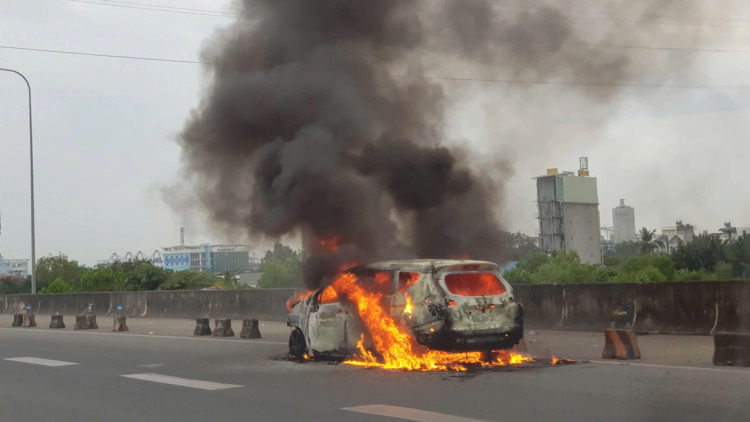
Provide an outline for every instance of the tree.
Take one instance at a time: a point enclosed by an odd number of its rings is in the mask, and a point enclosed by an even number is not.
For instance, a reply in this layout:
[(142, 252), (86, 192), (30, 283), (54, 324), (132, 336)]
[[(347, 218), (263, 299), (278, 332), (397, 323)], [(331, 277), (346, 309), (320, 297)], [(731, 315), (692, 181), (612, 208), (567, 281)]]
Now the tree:
[(206, 272), (200, 272), (189, 270), (184, 271), (170, 272), (167, 280), (158, 287), (158, 290), (199, 290), (199, 289), (213, 286), (217, 281), (221, 281), (221, 279), (212, 273)]
[(642, 227), (639, 233), (641, 238), (636, 244), (638, 248), (641, 255), (649, 255), (653, 253), (659, 247), (663, 246), (663, 242), (656, 238), (656, 229), (649, 231), (646, 227)]
[(76, 260), (71, 260), (65, 255), (61, 253), (56, 256), (52, 255), (40, 258), (37, 262), (36, 269), (36, 277), (38, 286), (40, 289), (48, 285), (59, 278), (67, 284), (75, 288), (83, 275), (89, 271), (86, 267), (81, 265)]
[(126, 276), (120, 267), (112, 266), (114, 267), (103, 267), (92, 270), (82, 276), (79, 285), (79, 291), (92, 292), (97, 292), (120, 291), (126, 290), (127, 285)]
[(267, 250), (266, 254), (262, 260), (261, 263), (274, 260), (280, 261), (295, 260), (302, 260), (301, 251), (297, 252), (290, 247), (282, 244), (279, 242), (275, 242), (273, 250)]
[(277, 242), (274, 247), (274, 250), (268, 250), (261, 264), (261, 269), (262, 275), (258, 282), (258, 288), (272, 288), (297, 287), (302, 284), (302, 267), (303, 257), (302, 251), (294, 251), (289, 247)]
[(637, 256), (639, 252), (639, 248), (635, 241), (626, 241), (614, 245), (614, 250), (605, 249), (603, 259), (604, 266), (616, 266), (621, 264), (630, 258)]
[(540, 250), (529, 236), (520, 232), (513, 233), (507, 232), (503, 232), (503, 234), (509, 254), (509, 261), (517, 261), (523, 257), (532, 254), (540, 252)]
[(41, 294), (66, 293), (71, 292), (71, 286), (63, 281), (61, 278), (57, 278), (51, 283), (40, 291)]

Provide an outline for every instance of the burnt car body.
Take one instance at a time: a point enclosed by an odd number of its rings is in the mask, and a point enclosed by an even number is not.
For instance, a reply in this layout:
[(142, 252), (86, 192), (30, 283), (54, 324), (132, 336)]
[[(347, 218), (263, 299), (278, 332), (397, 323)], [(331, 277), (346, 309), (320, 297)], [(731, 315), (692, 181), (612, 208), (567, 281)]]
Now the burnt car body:
[[(480, 351), (510, 349), (523, 337), (523, 309), (513, 296), (512, 288), (501, 276), (497, 265), (491, 262), (468, 260), (435, 260), (419, 259), (381, 262), (353, 268), (347, 271), (357, 275), (359, 283), (367, 286), (368, 290), (384, 294), (382, 304), (391, 315), (409, 328), (417, 342), (433, 350), (454, 351)], [(290, 355), (297, 357), (307, 354), (316, 357), (346, 357), (354, 353), (364, 327), (351, 304), (340, 301), (333, 289), (328, 287), (317, 291), (294, 306), (288, 317), (287, 325), (294, 328), (290, 336)]]

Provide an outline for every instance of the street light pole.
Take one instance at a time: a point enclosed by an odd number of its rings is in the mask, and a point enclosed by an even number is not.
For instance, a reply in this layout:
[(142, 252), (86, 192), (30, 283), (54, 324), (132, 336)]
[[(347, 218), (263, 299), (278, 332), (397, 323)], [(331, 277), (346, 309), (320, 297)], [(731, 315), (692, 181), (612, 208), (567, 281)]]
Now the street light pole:
[(0, 71), (4, 71), (14, 73), (20, 76), (26, 83), (28, 90), (29, 118), (29, 139), (30, 161), (30, 183), (31, 205), (31, 293), (36, 294), (36, 273), (35, 266), (36, 262), (35, 255), (35, 228), (34, 177), (33, 154), (33, 136), (32, 113), (31, 86), (27, 78), (19, 72), (11, 69), (0, 68)]

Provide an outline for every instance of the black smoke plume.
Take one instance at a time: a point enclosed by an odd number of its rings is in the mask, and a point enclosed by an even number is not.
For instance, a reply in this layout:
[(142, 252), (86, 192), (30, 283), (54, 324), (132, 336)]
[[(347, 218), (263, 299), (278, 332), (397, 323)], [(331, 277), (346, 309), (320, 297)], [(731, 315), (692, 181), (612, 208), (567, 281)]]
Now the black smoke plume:
[[(445, 113), (448, 100), (440, 83), (419, 75), (436, 74), (435, 58), (447, 72), (461, 63), (480, 66), (500, 65), (512, 75), (533, 78), (592, 78), (604, 82), (623, 82), (643, 73), (641, 64), (631, 61), (627, 50), (618, 54), (588, 54), (586, 48), (567, 49), (563, 43), (577, 41), (580, 36), (561, 13), (505, 13), (495, 9), (492, 2), (480, 0), (247, 0), (237, 3), (241, 18), (211, 39), (202, 56), (211, 63), (209, 87), (181, 133), (185, 173), (213, 222), (255, 236), (274, 237), (301, 233), (306, 251), (305, 282), (310, 287), (320, 286), (339, 263), (410, 257), (467, 257), (504, 261), (504, 244), (497, 211), (502, 191), (493, 181), (502, 167), (484, 169), (472, 163), (469, 154), (447, 148)], [(612, 97), (617, 88), (584, 90), (595, 102)], [(325, 239), (340, 241), (338, 249), (325, 243)]]

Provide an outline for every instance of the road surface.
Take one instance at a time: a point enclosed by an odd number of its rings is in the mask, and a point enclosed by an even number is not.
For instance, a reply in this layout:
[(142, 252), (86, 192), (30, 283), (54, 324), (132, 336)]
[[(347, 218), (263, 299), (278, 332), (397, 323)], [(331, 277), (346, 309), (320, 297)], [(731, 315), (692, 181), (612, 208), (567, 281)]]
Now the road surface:
[[(710, 338), (690, 336), (645, 336), (640, 339), (644, 360), (625, 362), (598, 360), (602, 335), (594, 333), (539, 332), (527, 333), (530, 348), (546, 351), (551, 347), (563, 357), (592, 360), (572, 365), (552, 367), (542, 363), (509, 370), (486, 370), (467, 374), (394, 372), (323, 363), (300, 364), (279, 359), (285, 353), (285, 328), (279, 323), (266, 323), (263, 340), (224, 339), (177, 336), (189, 322), (173, 320), (153, 323), (130, 333), (108, 333), (102, 322), (96, 332), (55, 331), (44, 328), (0, 328), (0, 421), (236, 421), (390, 421), (407, 420), (433, 422), (509, 421), (706, 421), (750, 421), (750, 369), (711, 366)], [(168, 334), (140, 335), (135, 332), (149, 329)], [(135, 327), (144, 326), (144, 320), (128, 322)], [(538, 347), (541, 338), (547, 338), (545, 347)]]

